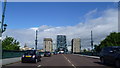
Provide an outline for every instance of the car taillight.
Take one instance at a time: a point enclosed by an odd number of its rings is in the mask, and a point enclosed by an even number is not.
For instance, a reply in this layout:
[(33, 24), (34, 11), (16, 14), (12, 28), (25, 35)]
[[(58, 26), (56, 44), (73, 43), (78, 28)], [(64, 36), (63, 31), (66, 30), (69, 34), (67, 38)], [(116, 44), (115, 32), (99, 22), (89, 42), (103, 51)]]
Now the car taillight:
[(35, 55), (33, 55), (32, 58), (35, 58)]

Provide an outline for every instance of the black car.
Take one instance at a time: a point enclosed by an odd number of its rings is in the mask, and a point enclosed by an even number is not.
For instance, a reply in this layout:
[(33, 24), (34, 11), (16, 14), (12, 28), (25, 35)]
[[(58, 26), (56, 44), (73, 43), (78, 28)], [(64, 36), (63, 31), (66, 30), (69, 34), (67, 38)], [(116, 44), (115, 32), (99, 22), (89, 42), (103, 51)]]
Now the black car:
[(23, 56), (22, 55), (21, 61), (22, 63), (27, 62), (31, 62), (38, 63), (36, 62), (41, 61), (41, 56), (39, 52), (35, 50), (27, 50)]
[(107, 63), (111, 64), (115, 64), (116, 67), (120, 67), (120, 46), (109, 46), (111, 47), (107, 47), (103, 48), (101, 52), (100, 53), (100, 57), (101, 63), (106, 64)]
[(50, 57), (51, 56), (51, 52), (46, 51), (44, 54), (45, 57)]

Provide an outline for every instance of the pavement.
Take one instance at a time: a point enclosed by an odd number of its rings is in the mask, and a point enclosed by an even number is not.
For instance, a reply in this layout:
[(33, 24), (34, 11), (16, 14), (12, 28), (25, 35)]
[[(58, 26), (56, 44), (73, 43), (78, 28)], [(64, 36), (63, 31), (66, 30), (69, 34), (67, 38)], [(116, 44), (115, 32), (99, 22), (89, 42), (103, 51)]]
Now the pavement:
[(18, 57), (14, 58), (9, 58), (0, 60), (1, 61), (0, 64), (4, 65), (12, 63), (19, 62), (21, 59), (21, 57)]
[(101, 58), (97, 56), (93, 56), (85, 55), (80, 55), (78, 56), (83, 56), (93, 58), (99, 59)]
[(94, 56), (90, 57), (81, 55), (65, 54), (57, 54), (59, 55), (54, 55), (50, 57), (42, 57), (42, 61), (37, 63), (23, 63), (19, 62), (11, 64), (5, 65), (1, 68), (7, 68), (5, 67), (10, 68), (113, 68), (115, 67), (101, 64), (99, 58), (93, 57)]

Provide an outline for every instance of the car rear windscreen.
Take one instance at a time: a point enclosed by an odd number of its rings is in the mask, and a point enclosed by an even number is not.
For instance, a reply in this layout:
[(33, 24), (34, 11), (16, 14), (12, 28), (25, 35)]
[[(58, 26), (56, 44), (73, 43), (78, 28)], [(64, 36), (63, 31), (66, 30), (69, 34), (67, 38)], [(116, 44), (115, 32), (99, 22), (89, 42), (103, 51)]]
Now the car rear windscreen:
[(29, 50), (25, 52), (25, 55), (31, 55), (35, 54), (35, 51), (31, 50)]

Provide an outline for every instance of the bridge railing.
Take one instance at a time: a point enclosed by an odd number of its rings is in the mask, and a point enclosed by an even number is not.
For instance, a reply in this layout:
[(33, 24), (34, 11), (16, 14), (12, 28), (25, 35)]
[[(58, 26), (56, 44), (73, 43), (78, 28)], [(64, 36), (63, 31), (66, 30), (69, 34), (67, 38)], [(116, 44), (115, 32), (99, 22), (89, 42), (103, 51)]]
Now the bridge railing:
[(86, 55), (93, 56), (99, 56), (99, 53), (97, 52), (82, 52), (78, 53), (73, 53), (76, 54)]
[(80, 54), (93, 56), (99, 56), (99, 53), (95, 52), (80, 52)]
[(9, 58), (21, 57), (25, 52), (26, 51), (18, 51), (6, 50), (2, 50), (2, 59)]

